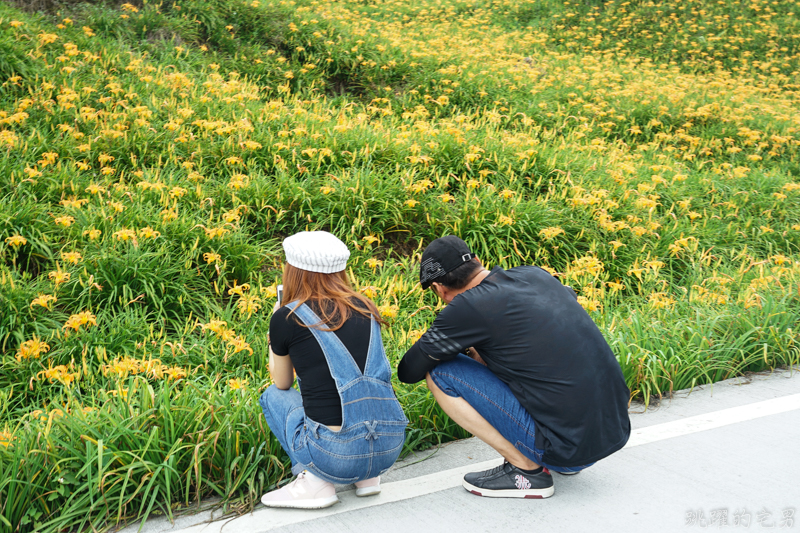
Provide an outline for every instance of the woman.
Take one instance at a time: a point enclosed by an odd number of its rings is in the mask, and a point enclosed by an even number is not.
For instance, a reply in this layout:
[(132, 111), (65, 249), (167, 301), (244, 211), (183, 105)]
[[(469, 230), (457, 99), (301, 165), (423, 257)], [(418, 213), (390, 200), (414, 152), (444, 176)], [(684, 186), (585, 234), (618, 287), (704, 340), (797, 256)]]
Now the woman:
[[(273, 383), (261, 396), (260, 403), (269, 426), (290, 458), (296, 479), (282, 488), (265, 494), (261, 502), (269, 507), (322, 508), (339, 502), (333, 483), (346, 484), (355, 483), (357, 497), (380, 493), (380, 475), (394, 463), (402, 448), (407, 420), (391, 386), (391, 371), (383, 348), (380, 331), (381, 318), (374, 303), (352, 289), (344, 272), (349, 253), (345, 244), (329, 232), (300, 232), (283, 240), (286, 257), (283, 280), (285, 305), (277, 304), (270, 322), (270, 352), (269, 365)], [(300, 392), (292, 388), (295, 371)]]

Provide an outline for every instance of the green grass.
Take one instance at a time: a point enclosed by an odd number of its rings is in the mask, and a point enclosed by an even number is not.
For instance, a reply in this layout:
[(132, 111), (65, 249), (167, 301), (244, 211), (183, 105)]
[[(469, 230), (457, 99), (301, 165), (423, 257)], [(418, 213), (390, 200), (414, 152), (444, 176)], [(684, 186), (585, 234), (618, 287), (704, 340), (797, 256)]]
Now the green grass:
[[(461, 235), (488, 266), (534, 264), (550, 269), (571, 286), (611, 343), (636, 402), (750, 372), (800, 364), (798, 326), (800, 295), (800, 173), (795, 2), (691, 2), (674, 6), (647, 3), (493, 2), (187, 1), (171, 3), (39, 2), (40, 14), (0, 4), (0, 531), (92, 531), (196, 507), (203, 498), (216, 497), (227, 513), (246, 512), (287, 473), (288, 459), (267, 429), (256, 400), (268, 383), (266, 333), (283, 260), (280, 241), (301, 229), (328, 229), (345, 241), (353, 252), (347, 271), (355, 286), (373, 298), (388, 321), (382, 335), (393, 367), (443, 305), (416, 283), (419, 256), (428, 241), (445, 234)], [(404, 453), (466, 435), (436, 405), (424, 384), (394, 386), (410, 421)], [(234, 332), (224, 339), (207, 326), (217, 319)]]

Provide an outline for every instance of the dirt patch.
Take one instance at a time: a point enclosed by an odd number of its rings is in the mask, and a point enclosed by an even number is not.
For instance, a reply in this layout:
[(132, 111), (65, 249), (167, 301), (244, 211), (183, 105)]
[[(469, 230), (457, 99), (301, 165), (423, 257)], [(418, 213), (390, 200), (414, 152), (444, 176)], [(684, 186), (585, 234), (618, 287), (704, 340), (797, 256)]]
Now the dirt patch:
[(152, 43), (167, 42), (172, 41), (177, 47), (186, 43), (179, 34), (164, 28), (159, 28), (155, 30), (148, 32), (146, 36), (147, 42)]
[(118, 1), (112, 2), (101, 0), (7, 0), (9, 4), (25, 12), (54, 15), (65, 9), (72, 9), (81, 4), (102, 4), (114, 6), (120, 6), (124, 3), (129, 3), (137, 7), (141, 7), (142, 3), (140, 0), (129, 0), (126, 2)]
[(331, 97), (335, 97), (352, 96), (359, 97), (364, 95), (364, 88), (353, 81), (352, 77), (340, 73), (325, 77), (326, 87), (326, 94)]

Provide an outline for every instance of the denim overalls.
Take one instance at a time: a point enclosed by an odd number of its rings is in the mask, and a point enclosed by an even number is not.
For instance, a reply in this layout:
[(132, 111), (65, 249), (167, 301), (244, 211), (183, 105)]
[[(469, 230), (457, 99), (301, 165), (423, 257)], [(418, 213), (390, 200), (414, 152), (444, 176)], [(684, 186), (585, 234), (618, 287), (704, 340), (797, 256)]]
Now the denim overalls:
[[(342, 407), (342, 429), (335, 432), (305, 416), (300, 394), (296, 389), (280, 390), (273, 384), (263, 393), (259, 401), (269, 426), (292, 461), (293, 474), (306, 470), (331, 483), (346, 484), (378, 476), (394, 464), (401, 451), (408, 421), (394, 393), (391, 383), (391, 371), (384, 350), (378, 323), (371, 318), (371, 334), (365, 369), (363, 374), (345, 346), (333, 332), (309, 328), (321, 347), (340, 396)], [(286, 305), (294, 310), (297, 317), (307, 326), (322, 323), (319, 318), (305, 303), (297, 308), (296, 301)]]

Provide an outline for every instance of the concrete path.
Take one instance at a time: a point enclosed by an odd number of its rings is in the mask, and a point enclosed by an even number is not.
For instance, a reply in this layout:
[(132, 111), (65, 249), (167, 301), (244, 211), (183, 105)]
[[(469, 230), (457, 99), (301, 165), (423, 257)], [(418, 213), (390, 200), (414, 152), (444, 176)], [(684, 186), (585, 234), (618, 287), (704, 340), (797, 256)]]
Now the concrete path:
[[(339, 487), (340, 504), (314, 511), (256, 508), (254, 512), (234, 519), (216, 520), (210, 512), (177, 518), (174, 524), (162, 519), (149, 520), (140, 531), (148, 533), (169, 533), (352, 532), (376, 532), (383, 533), (419, 531), (495, 532), (499, 531), (618, 532), (636, 531), (663, 532), (700, 530), (709, 528), (729, 530), (800, 530), (800, 376), (796, 370), (754, 375), (681, 392), (655, 406), (630, 410), (634, 430), (627, 447), (576, 476), (554, 476), (556, 495), (544, 500), (491, 499), (474, 496), (460, 487), (463, 474), (500, 464), (499, 455), (475, 438), (454, 442), (403, 460), (384, 476), (381, 495), (356, 499), (352, 486)], [(137, 525), (122, 531), (132, 533), (140, 529)]]

